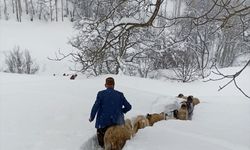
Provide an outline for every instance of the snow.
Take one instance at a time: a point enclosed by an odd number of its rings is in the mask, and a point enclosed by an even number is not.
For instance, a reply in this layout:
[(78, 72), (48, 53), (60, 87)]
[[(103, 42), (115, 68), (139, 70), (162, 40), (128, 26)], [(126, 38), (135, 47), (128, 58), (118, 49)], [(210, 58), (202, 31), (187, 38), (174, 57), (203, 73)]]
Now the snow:
[[(109, 75), (92, 78), (87, 78), (80, 76), (75, 80), (71, 80), (67, 77), (59, 76), (21, 75), (16, 74), (0, 73), (0, 105), (0, 121), (1, 125), (0, 132), (0, 142), (1, 150), (13, 150), (17, 149), (22, 150), (82, 150), (91, 148), (91, 143), (96, 131), (93, 123), (88, 122), (90, 110), (93, 104), (98, 91), (104, 89), (104, 79)], [(217, 91), (218, 87), (223, 82), (209, 82), (207, 83), (200, 81), (185, 84), (181, 83), (148, 79), (143, 79), (135, 77), (112, 75), (116, 81), (116, 89), (122, 91), (133, 107), (131, 111), (126, 114), (126, 118), (132, 118), (138, 115), (145, 115), (149, 113), (162, 111), (164, 105), (168, 105), (175, 101), (177, 96), (180, 92), (186, 95), (191, 94), (201, 99), (201, 103), (195, 106), (193, 121), (168, 120), (159, 122), (152, 127), (147, 127), (139, 131), (134, 138), (128, 141), (123, 150), (147, 150), (159, 150), (167, 148), (173, 150), (185, 149), (224, 150), (250, 150), (250, 116), (250, 100), (245, 97), (232, 86), (230, 86), (220, 92)], [(248, 67), (240, 77), (239, 81), (240, 85), (246, 92), (250, 92), (249, 81), (250, 68)], [(228, 73), (240, 68), (231, 68), (226, 70)]]
[[(132, 106), (132, 110), (126, 114), (126, 118), (132, 118), (138, 115), (145, 115), (148, 113), (159, 113), (162, 111), (171, 110), (173, 105), (178, 99), (175, 97), (180, 93), (187, 95), (192, 95), (199, 98), (201, 102), (195, 108), (192, 121), (169, 120), (158, 122), (152, 127), (147, 127), (138, 131), (135, 137), (128, 141), (123, 149), (126, 150), (158, 150), (166, 149), (177, 150), (184, 149), (201, 150), (250, 150), (250, 100), (242, 95), (232, 84), (228, 86), (218, 93), (218, 88), (228, 82), (228, 80), (224, 80), (216, 82), (209, 82), (197, 81), (190, 83), (183, 83), (172, 81), (159, 79), (159, 80), (130, 77), (123, 75), (109, 75), (87, 78), (79, 74), (75, 80), (69, 80), (69, 76), (62, 76), (62, 73), (69, 71), (68, 66), (72, 65), (67, 61), (59, 62), (49, 61), (46, 57), (53, 57), (55, 52), (60, 49), (65, 52), (70, 52), (71, 47), (66, 44), (67, 40), (73, 33), (70, 22), (61, 23), (27, 22), (20, 23), (13, 21), (6, 21), (0, 20), (0, 70), (4, 68), (3, 63), (3, 57), (5, 52), (13, 49), (14, 46), (19, 45), (21, 49), (28, 49), (35, 58), (42, 69), (37, 75), (25, 75), (4, 73), (0, 72), (0, 150), (84, 150), (101, 149), (96, 146), (94, 122), (89, 123), (88, 119), (90, 114), (90, 110), (95, 100), (98, 91), (104, 89), (104, 81), (106, 77), (111, 76), (115, 78), (116, 82), (116, 89), (123, 92), (125, 96)], [(237, 83), (246, 93), (250, 94), (250, 69), (248, 66), (237, 79)], [(226, 74), (230, 74), (240, 70), (239, 66), (221, 70)], [(213, 74), (210, 78), (217, 78)], [(52, 76), (55, 72), (56, 76)]]
[(4, 63), (4, 55), (7, 51), (11, 51), (14, 47), (19, 46), (22, 51), (26, 49), (30, 51), (32, 57), (33, 57), (40, 67), (40, 74), (61, 74), (69, 72), (69, 67), (74, 67), (68, 62), (67, 58), (65, 61), (59, 62), (49, 60), (48, 58), (54, 58), (57, 56), (55, 55), (59, 50), (63, 53), (66, 54), (72, 50), (72, 47), (68, 43), (69, 38), (73, 35), (74, 31), (72, 27), (72, 23), (66, 20), (64, 23), (60, 22), (42, 22), (36, 21), (32, 22), (28, 21), (24, 21), (21, 23), (14, 20), (4, 21), (6, 20), (0, 20), (0, 70), (3, 70), (5, 68)]

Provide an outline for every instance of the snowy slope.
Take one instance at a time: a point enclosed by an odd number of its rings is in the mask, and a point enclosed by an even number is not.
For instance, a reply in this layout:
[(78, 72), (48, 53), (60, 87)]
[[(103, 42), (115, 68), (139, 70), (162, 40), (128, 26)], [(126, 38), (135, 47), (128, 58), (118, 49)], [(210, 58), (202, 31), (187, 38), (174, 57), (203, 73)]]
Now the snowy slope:
[(67, 54), (67, 52), (71, 52), (72, 48), (68, 43), (69, 38), (75, 33), (72, 27), (72, 23), (67, 21), (63, 22), (42, 22), (36, 21), (32, 22), (28, 21), (20, 23), (14, 20), (4, 21), (6, 20), (0, 20), (0, 71), (5, 68), (4, 61), (4, 54), (9, 51), (12, 51), (14, 47), (19, 46), (22, 51), (26, 50), (26, 49), (30, 51), (31, 55), (35, 60), (40, 67), (40, 71), (39, 74), (43, 74), (47, 75), (68, 73), (69, 71), (69, 67), (73, 67), (71, 63), (66, 60), (59, 62), (49, 60), (48, 57), (55, 58), (55, 53), (60, 50), (62, 53)]
[[(127, 142), (123, 150), (160, 150), (165, 149), (178, 150), (182, 149), (203, 150), (250, 150), (250, 100), (237, 91), (234, 86), (229, 86), (220, 92), (217, 92), (218, 86), (226, 81), (205, 83), (200, 81), (186, 84), (175, 82), (163, 81), (123, 76), (113, 76), (116, 80), (116, 89), (123, 92), (133, 107), (131, 111), (126, 114), (126, 118), (131, 118), (137, 115), (142, 115), (153, 112), (160, 112), (163, 105), (174, 99), (177, 94), (182, 93), (187, 95), (191, 94), (201, 99), (201, 103), (195, 107), (193, 121), (168, 120), (157, 123), (152, 127), (148, 127), (138, 132), (134, 138)], [(22, 75), (14, 74), (0, 73), (0, 150), (83, 150), (95, 133), (94, 123), (89, 123), (88, 121), (90, 110), (94, 102), (98, 90), (104, 89), (104, 80), (106, 76), (88, 79), (80, 76), (75, 80), (69, 80), (68, 77), (58, 76)], [(238, 80), (240, 85), (245, 92), (250, 93), (249, 82), (250, 68), (248, 67), (243, 73)], [(240, 68), (231, 68), (224, 71), (228, 72), (235, 71)]]

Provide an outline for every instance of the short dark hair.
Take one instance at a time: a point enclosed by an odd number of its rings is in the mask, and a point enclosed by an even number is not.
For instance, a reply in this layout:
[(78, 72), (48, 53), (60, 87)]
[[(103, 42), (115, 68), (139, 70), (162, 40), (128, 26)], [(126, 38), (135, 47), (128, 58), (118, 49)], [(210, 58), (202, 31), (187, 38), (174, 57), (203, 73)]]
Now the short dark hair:
[(184, 97), (184, 96), (181, 92), (178, 96), (178, 98), (180, 98)]
[(106, 83), (104, 84), (109, 85), (114, 85), (115, 83), (114, 78), (110, 77), (109, 77), (107, 78), (106, 79)]

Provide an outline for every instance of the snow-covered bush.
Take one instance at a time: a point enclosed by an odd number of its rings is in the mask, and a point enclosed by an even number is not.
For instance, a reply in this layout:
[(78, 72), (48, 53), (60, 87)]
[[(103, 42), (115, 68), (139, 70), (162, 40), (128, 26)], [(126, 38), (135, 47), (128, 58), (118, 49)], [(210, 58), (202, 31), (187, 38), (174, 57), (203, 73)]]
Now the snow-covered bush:
[(34, 74), (39, 70), (39, 66), (35, 63), (34, 59), (32, 58), (29, 51), (27, 50), (24, 51), (24, 52), (20, 50), (20, 47), (16, 46), (18, 47), (14, 47), (12, 51), (8, 52), (5, 56), (6, 56), (5, 60), (6, 66), (7, 64), (7, 70), (6, 68), (5, 72), (15, 73), (24, 74)]

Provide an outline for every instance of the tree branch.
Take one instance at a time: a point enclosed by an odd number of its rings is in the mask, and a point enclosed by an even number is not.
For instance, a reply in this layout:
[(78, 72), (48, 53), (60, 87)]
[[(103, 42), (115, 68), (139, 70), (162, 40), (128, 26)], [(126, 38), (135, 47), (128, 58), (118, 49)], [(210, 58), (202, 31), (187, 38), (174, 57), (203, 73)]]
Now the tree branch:
[(242, 94), (248, 98), (250, 98), (250, 96), (243, 91), (238, 85), (236, 81), (236, 79), (250, 63), (250, 58), (248, 61), (241, 70), (232, 75), (226, 75), (220, 72), (218, 68), (217, 69), (216, 65), (214, 66), (216, 70), (216, 72), (213, 72), (213, 73), (222, 77), (215, 79), (211, 79), (211, 78), (203, 82), (214, 81), (216, 81), (226, 79), (231, 79), (231, 80), (227, 82), (227, 83), (222, 86), (219, 86), (218, 92), (219, 91), (220, 91), (226, 87), (233, 82), (235, 86)]

